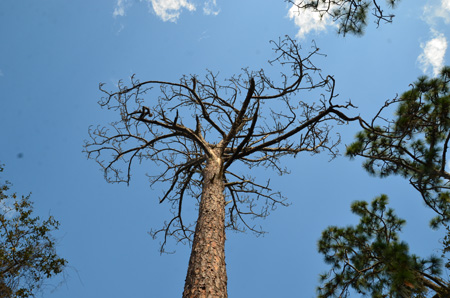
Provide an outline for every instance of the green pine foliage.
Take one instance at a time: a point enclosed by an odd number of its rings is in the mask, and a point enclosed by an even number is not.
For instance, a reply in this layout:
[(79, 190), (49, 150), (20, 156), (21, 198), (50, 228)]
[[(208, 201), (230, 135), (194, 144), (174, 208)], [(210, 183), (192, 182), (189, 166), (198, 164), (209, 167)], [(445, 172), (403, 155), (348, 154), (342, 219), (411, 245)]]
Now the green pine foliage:
[[(365, 158), (364, 167), (369, 173), (381, 177), (386, 177), (392, 175), (400, 175), (408, 179), (415, 189), (419, 191), (427, 205), (433, 209), (438, 215), (432, 222), (434, 226), (450, 219), (450, 184), (450, 174), (446, 169), (448, 162), (447, 152), (450, 139), (450, 95), (449, 91), (450, 67), (445, 67), (438, 78), (421, 77), (413, 84), (411, 89), (395, 99), (388, 101), (371, 122), (363, 124), (363, 130), (356, 137), (356, 141), (347, 147), (347, 155), (352, 158), (360, 156)], [(389, 109), (397, 106), (394, 119), (388, 115), (384, 115)]]
[(413, 297), (428, 297), (429, 292), (436, 293), (437, 297), (449, 297), (449, 285), (438, 277), (440, 273), (441, 259), (434, 257), (424, 259), (409, 253), (408, 245), (399, 239), (399, 234), (406, 221), (397, 217), (392, 208), (387, 209), (388, 199), (386, 195), (381, 195), (373, 200), (370, 204), (364, 201), (355, 201), (351, 207), (352, 212), (360, 217), (359, 223), (355, 226), (341, 227), (332, 226), (323, 231), (322, 236), (318, 243), (319, 252), (324, 255), (326, 263), (330, 265), (331, 269), (320, 277), (321, 285), (318, 289), (318, 297), (349, 297), (351, 291), (373, 298), (390, 297), (396, 298)]
[[(363, 130), (357, 134), (356, 141), (347, 147), (347, 154), (350, 158), (361, 157), (365, 159), (363, 166), (370, 174), (380, 177), (399, 175), (405, 177), (420, 194), (427, 205), (437, 213), (437, 217), (431, 221), (434, 228), (442, 223), (447, 233), (443, 241), (443, 259), (450, 251), (450, 174), (447, 170), (448, 159), (447, 154), (450, 138), (450, 95), (449, 91), (450, 67), (445, 67), (438, 78), (420, 77), (409, 90), (400, 96), (386, 102), (369, 123), (359, 118)], [(353, 203), (351, 211), (360, 217), (359, 225), (342, 228), (330, 227), (324, 231), (319, 242), (319, 250), (325, 257), (325, 261), (332, 267), (327, 273), (321, 276), (321, 285), (318, 290), (319, 297), (348, 297), (352, 291), (369, 297), (428, 297), (439, 298), (450, 297), (450, 285), (439, 276), (442, 260), (434, 256), (424, 259), (409, 253), (408, 245), (399, 239), (399, 233), (405, 221), (397, 217), (392, 209), (387, 208), (388, 198), (384, 195), (373, 200), (371, 204), (362, 201)], [(446, 268), (450, 268), (450, 262), (447, 258)]]
[[(30, 200), (30, 195), (19, 198), (15, 193), (9, 194), (10, 182), (4, 182), (0, 187), (0, 297), (12, 297), (16, 298), (33, 297), (42, 289), (43, 282), (51, 277), (61, 273), (66, 265), (67, 261), (56, 254), (55, 242), (51, 236), (52, 231), (58, 229), (59, 223), (51, 216), (45, 220), (33, 216), (33, 206)], [(0, 164), (0, 172), (3, 172), (3, 168)]]

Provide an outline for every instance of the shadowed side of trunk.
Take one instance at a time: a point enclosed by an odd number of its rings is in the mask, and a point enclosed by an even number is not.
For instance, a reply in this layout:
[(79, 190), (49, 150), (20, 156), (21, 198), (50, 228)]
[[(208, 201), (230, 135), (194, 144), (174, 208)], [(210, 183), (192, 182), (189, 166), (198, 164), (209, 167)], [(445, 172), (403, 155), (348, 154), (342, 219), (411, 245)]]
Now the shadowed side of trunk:
[(195, 233), (184, 290), (183, 294), (183, 298), (191, 298), (212, 297), (223, 298), (227, 297), (227, 280), (225, 260), (225, 231), (224, 226), (225, 212), (224, 189), (224, 182), (222, 176), (222, 171), (223, 163), (221, 158), (209, 158), (203, 172), (203, 188)]

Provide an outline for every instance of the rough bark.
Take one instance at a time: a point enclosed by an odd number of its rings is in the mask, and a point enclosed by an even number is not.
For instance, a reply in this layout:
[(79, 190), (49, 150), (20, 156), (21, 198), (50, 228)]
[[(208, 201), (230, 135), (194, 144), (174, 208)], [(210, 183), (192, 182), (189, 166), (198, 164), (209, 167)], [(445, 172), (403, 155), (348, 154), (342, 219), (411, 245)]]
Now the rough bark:
[(223, 171), (223, 162), (217, 155), (209, 158), (203, 172), (203, 191), (199, 208), (199, 212), (186, 280), (183, 298), (200, 298), (207, 297), (227, 298), (227, 278), (225, 260), (225, 226), (224, 222), (225, 216), (225, 209)]

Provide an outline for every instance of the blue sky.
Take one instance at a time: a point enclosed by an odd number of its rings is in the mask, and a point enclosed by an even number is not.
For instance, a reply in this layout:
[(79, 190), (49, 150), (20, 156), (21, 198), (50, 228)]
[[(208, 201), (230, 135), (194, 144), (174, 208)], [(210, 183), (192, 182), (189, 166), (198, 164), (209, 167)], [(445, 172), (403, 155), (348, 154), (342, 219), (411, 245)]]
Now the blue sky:
[[(62, 227), (55, 235), (58, 240), (60, 255), (69, 260), (64, 283), (52, 290), (58, 280), (51, 281), (46, 297), (153, 297), (181, 297), (190, 251), (188, 246), (170, 244), (175, 254), (159, 255), (159, 239), (153, 240), (147, 232), (160, 226), (169, 215), (167, 206), (158, 204), (161, 187), (149, 188), (145, 173), (156, 173), (157, 168), (135, 168), (130, 186), (108, 184), (96, 163), (87, 159), (81, 149), (90, 125), (105, 124), (119, 116), (113, 112), (101, 109), (97, 103), (101, 96), (97, 85), (102, 82), (112, 89), (119, 79), (127, 80), (133, 73), (140, 79), (176, 81), (184, 74), (204, 75), (207, 69), (220, 73), (220, 78), (225, 79), (245, 67), (256, 69), (265, 68), (276, 74), (279, 70), (270, 68), (267, 62), (273, 55), (269, 41), (287, 35), (298, 38), (304, 49), (309, 49), (312, 39), (326, 56), (315, 61), (325, 74), (334, 75), (340, 102), (351, 100), (359, 108), (348, 112), (370, 117), (383, 102), (406, 90), (417, 77), (424, 74), (432, 76), (447, 62), (450, 14), (450, 1), (401, 1), (395, 12), (394, 24), (383, 24), (378, 28), (370, 21), (364, 37), (336, 37), (334, 25), (327, 18), (321, 23), (313, 16), (294, 13), (290, 6), (281, 0), (256, 1), (142, 0), (75, 1), (57, 0), (2, 0), (0, 4), (0, 129), (2, 137), (0, 144), (0, 161), (6, 165), (3, 177), (13, 182), (15, 191), (22, 194), (31, 192), (37, 213), (43, 216), (52, 215), (60, 221)], [(369, 199), (386, 192), (398, 214), (408, 222), (403, 234), (413, 252), (423, 256), (439, 254), (441, 234), (428, 228), (428, 222), (432, 215), (406, 181), (396, 176), (383, 180), (368, 176), (361, 168), (361, 160), (351, 161), (342, 156), (329, 163), (327, 155), (305, 156), (284, 160), (292, 174), (280, 177), (263, 168), (254, 173), (263, 178), (270, 177), (273, 189), (280, 189), (292, 205), (275, 211), (262, 224), (268, 234), (258, 238), (251, 234), (227, 233), (226, 254), (229, 297), (314, 297), (319, 274), (327, 268), (315, 248), (321, 231), (330, 225), (349, 225), (357, 220), (349, 211), (350, 202)], [(351, 125), (337, 127), (344, 144), (352, 140), (358, 128)]]

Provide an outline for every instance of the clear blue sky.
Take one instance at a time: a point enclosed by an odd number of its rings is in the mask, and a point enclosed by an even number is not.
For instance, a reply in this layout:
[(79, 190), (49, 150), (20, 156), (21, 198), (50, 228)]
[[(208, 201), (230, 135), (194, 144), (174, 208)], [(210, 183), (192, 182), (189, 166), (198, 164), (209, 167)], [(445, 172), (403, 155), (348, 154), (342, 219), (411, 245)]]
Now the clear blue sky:
[[(267, 60), (273, 57), (269, 40), (288, 34), (299, 39), (304, 48), (310, 48), (312, 39), (326, 56), (315, 60), (325, 74), (335, 75), (340, 101), (350, 100), (360, 108), (349, 112), (369, 117), (386, 100), (406, 90), (411, 82), (424, 73), (432, 76), (435, 70), (446, 63), (447, 40), (450, 36), (450, 2), (409, 0), (400, 2), (394, 23), (377, 27), (371, 21), (364, 37), (337, 37), (332, 24), (328, 23), (320, 30), (307, 31), (317, 25), (310, 17), (290, 18), (288, 5), (281, 0), (255, 1), (219, 0), (215, 1), (185, 0), (148, 1), (126, 0), (77, 1), (57, 0), (1, 0), (0, 7), (0, 161), (6, 165), (4, 177), (13, 182), (15, 191), (22, 194), (31, 192), (37, 213), (43, 216), (54, 215), (62, 225), (57, 234), (59, 253), (69, 261), (65, 282), (44, 297), (55, 298), (181, 297), (190, 251), (188, 246), (170, 245), (177, 253), (161, 256), (158, 251), (160, 239), (153, 240), (146, 232), (161, 225), (168, 215), (167, 205), (157, 203), (161, 188), (150, 189), (144, 174), (159, 170), (151, 167), (137, 169), (130, 186), (106, 184), (98, 166), (81, 152), (89, 125), (105, 124), (118, 116), (100, 108), (98, 83), (103, 82), (112, 88), (119, 79), (127, 79), (133, 74), (142, 79), (176, 81), (184, 74), (205, 74), (205, 70), (220, 71), (220, 77), (224, 79), (246, 67), (257, 69), (268, 67)], [(403, 235), (410, 244), (411, 251), (420, 255), (439, 254), (441, 233), (429, 230), (427, 224), (432, 215), (406, 181), (397, 177), (382, 180), (368, 176), (361, 168), (361, 160), (349, 161), (345, 156), (328, 163), (328, 156), (302, 156), (284, 161), (291, 170), (291, 175), (279, 177), (266, 170), (257, 172), (262, 178), (271, 177), (272, 187), (281, 190), (293, 205), (275, 211), (262, 223), (268, 235), (257, 238), (251, 234), (228, 233), (226, 247), (229, 297), (314, 297), (319, 274), (327, 268), (315, 248), (321, 231), (329, 225), (345, 225), (355, 223), (356, 219), (348, 210), (353, 200), (369, 200), (382, 193), (388, 194), (398, 214), (409, 222)], [(340, 126), (339, 131), (345, 144), (352, 140), (357, 128)]]

